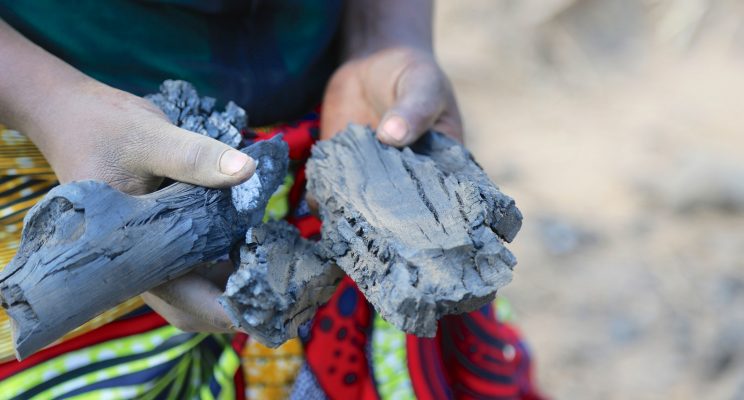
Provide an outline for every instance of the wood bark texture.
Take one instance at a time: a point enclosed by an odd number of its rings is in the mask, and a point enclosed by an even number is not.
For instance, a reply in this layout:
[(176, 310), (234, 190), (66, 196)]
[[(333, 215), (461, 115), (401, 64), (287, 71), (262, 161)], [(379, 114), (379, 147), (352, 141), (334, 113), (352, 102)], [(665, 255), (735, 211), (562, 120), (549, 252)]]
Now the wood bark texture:
[(331, 296), (344, 274), (333, 262), (334, 254), (330, 252), (330, 248), (302, 238), (296, 228), (283, 221), (278, 221), (251, 228), (246, 235), (246, 243), (240, 247), (239, 254), (236, 270), (229, 278), (225, 292), (220, 301), (236, 325), (267, 346), (276, 347), (297, 335), (299, 326), (311, 318), (319, 306), (325, 303)]
[(462, 145), (439, 133), (429, 133), (410, 148), (398, 149), (380, 143), (370, 129), (351, 124), (345, 132), (315, 145), (307, 165), (308, 191), (318, 202), (322, 221), (322, 243), (331, 243), (335, 263), (350, 276), (384, 319), (406, 332), (429, 337), (435, 334), (440, 317), (474, 310), (493, 300), (496, 291), (510, 281), (516, 260), (502, 242), (512, 240), (520, 228), (522, 217), (513, 200), (499, 191)]

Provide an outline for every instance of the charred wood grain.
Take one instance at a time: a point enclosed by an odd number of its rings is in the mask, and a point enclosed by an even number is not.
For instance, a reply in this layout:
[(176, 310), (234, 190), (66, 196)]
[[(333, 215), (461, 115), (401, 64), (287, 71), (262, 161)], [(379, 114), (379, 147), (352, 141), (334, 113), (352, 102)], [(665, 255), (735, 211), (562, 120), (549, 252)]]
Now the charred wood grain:
[(334, 255), (329, 247), (300, 237), (298, 229), (281, 220), (250, 229), (246, 235), (246, 242), (239, 248), (239, 257), (232, 257), (237, 261), (236, 270), (229, 278), (225, 292), (220, 301), (236, 325), (267, 346), (276, 347), (297, 335), (298, 327), (313, 316), (318, 307), (328, 300), (343, 276), (343, 272), (333, 262)]
[(336, 264), (352, 278), (383, 318), (404, 331), (421, 336), (434, 336), (438, 320), (444, 315), (472, 311), (493, 300), (496, 291), (510, 281), (516, 260), (502, 242), (512, 240), (520, 228), (522, 217), (513, 200), (499, 191), (464, 147), (442, 134), (431, 132), (410, 148), (398, 149), (380, 143), (370, 129), (351, 124), (346, 131), (329, 140), (316, 144), (307, 165), (308, 191), (318, 202), (322, 225), (323, 243), (333, 243)]

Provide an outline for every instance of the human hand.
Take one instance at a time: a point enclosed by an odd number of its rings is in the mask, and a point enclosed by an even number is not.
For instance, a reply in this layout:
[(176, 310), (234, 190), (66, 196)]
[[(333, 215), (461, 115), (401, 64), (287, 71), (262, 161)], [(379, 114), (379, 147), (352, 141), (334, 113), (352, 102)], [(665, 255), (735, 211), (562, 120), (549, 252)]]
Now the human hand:
[[(171, 124), (159, 109), (146, 100), (95, 82), (88, 82), (69, 95), (67, 104), (57, 103), (48, 116), (38, 121), (35, 135), (61, 182), (84, 179), (95, 179), (105, 181), (122, 191), (132, 194), (142, 194), (157, 189), (163, 177), (209, 187), (226, 187), (243, 182), (253, 174), (256, 163), (243, 153), (213, 139), (183, 130)], [(153, 289), (141, 297), (172, 324), (181, 329), (191, 331), (225, 332), (231, 330), (231, 321), (217, 300), (222, 291), (216, 282), (226, 282), (204, 275), (217, 270), (230, 270), (230, 268), (203, 267)]]
[(393, 47), (383, 49), (351, 59), (341, 66), (332, 77), (326, 89), (321, 120), (321, 139), (328, 139), (345, 128), (349, 122), (368, 124), (377, 129), (377, 136), (382, 142), (399, 147), (409, 145), (430, 129), (438, 130), (462, 142), (462, 126), (461, 119), (451, 84), (437, 63), (431, 52), (410, 47)]
[(28, 128), (34, 141), (44, 154), (62, 183), (84, 179), (95, 179), (105, 181), (118, 189), (131, 194), (144, 194), (156, 189), (164, 177), (183, 182), (209, 187), (229, 187), (246, 181), (255, 171), (255, 162), (246, 155), (216, 140), (174, 126), (159, 109), (147, 100), (93, 81), (89, 80), (72, 87), (66, 93), (52, 97), (44, 111)]
[(230, 261), (215, 263), (205, 263), (201, 264), (189, 273), (159, 286), (141, 295), (142, 299), (153, 309), (162, 316), (172, 325), (185, 332), (232, 332), (237, 329), (217, 299), (222, 295), (227, 280), (234, 269)]
[[(131, 194), (144, 194), (157, 188), (163, 177), (209, 187), (229, 187), (247, 180), (255, 171), (255, 162), (245, 155), (215, 140), (174, 127), (158, 108), (146, 100), (112, 88), (94, 80), (29, 41), (0, 19), (0, 121), (28, 135), (49, 162), (62, 183), (84, 179), (95, 179), (107, 182), (118, 189)], [(178, 327), (203, 331), (224, 331), (229, 329), (230, 321), (216, 300), (220, 291), (212, 279), (193, 273), (163, 285), (143, 297), (163, 316)]]

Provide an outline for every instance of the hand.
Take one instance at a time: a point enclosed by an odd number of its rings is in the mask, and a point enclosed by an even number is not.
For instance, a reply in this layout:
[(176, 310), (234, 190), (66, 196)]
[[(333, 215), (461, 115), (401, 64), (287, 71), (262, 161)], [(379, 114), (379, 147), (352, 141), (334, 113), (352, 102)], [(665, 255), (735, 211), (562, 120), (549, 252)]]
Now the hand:
[[(133, 194), (143, 194), (157, 189), (163, 177), (209, 187), (227, 187), (246, 181), (255, 171), (255, 163), (243, 153), (213, 139), (183, 130), (171, 124), (159, 109), (146, 100), (95, 82), (90, 81), (70, 92), (66, 104), (57, 102), (47, 117), (36, 122), (36, 136), (61, 182), (84, 179), (102, 180), (123, 191)], [(181, 329), (190, 331), (231, 332), (231, 321), (217, 300), (222, 291), (215, 281), (226, 282), (225, 274), (219, 280), (204, 275), (218, 270), (216, 266), (202, 268), (157, 287), (142, 296), (147, 303), (172, 324)]]
[(186, 275), (179, 277), (142, 294), (142, 298), (148, 305), (162, 316), (171, 324), (183, 331), (190, 332), (232, 332), (236, 330), (221, 304), (217, 300), (223, 293), (226, 281), (234, 269), (230, 262), (222, 262), (211, 265), (207, 263), (202, 264)]
[(34, 141), (50, 163), (61, 182), (85, 179), (102, 180), (121, 190), (131, 194), (144, 194), (156, 189), (164, 177), (208, 187), (229, 187), (246, 181), (255, 171), (255, 162), (246, 155), (216, 140), (178, 128), (170, 123), (161, 111), (147, 100), (93, 81), (89, 80), (69, 88), (66, 92), (53, 97), (40, 115), (28, 129)]
[[(146, 100), (112, 88), (93, 80), (28, 40), (0, 19), (0, 121), (28, 135), (50, 163), (61, 182), (84, 179), (98, 179), (131, 194), (144, 194), (157, 188), (164, 177), (209, 187), (229, 187), (247, 180), (255, 171), (255, 162), (245, 155), (217, 141), (173, 126), (159, 109)], [(229, 331), (231, 322), (217, 301), (220, 290), (212, 281), (196, 272), (154, 289), (142, 297), (175, 326), (190, 330), (209, 331)]]
[(373, 53), (350, 59), (337, 70), (330, 80), (325, 93), (321, 123), (321, 139), (328, 139), (343, 129), (351, 122), (370, 125), (377, 130), (377, 136), (382, 142), (399, 147), (411, 144), (430, 128), (462, 141), (462, 123), (451, 84), (430, 52), (407, 47), (384, 48)]

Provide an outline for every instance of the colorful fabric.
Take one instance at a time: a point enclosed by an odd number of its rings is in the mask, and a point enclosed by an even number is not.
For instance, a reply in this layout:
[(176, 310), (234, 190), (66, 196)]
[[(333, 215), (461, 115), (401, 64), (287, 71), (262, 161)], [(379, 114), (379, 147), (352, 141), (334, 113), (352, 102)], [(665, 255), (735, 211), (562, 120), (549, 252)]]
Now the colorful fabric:
[(406, 348), (406, 334), (397, 329), (376, 314), (373, 324), (372, 341), (370, 350), (373, 375), (380, 398), (385, 399), (415, 399), (411, 379), (408, 370)]
[(106, 325), (93, 331), (36, 353), (24, 361), (0, 364), (0, 399), (57, 399), (62, 398), (85, 399), (153, 399), (157, 398), (170, 399), (198, 398), (205, 399), (236, 399), (233, 377), (240, 366), (238, 355), (230, 345), (228, 335), (216, 335), (184, 333), (169, 325), (155, 313), (149, 312), (141, 315), (132, 315)]
[(276, 349), (271, 349), (252, 339), (249, 339), (242, 350), (241, 355), (247, 398), (252, 399), (284, 399), (288, 397), (293, 384), (304, 359), (304, 354), (301, 342), (297, 339), (290, 340)]
[(151, 0), (143, 1), (121, 0), (80, 0), (73, 3), (53, 0), (36, 0), (30, 1), (0, 0), (0, 17), (32, 41), (88, 75), (114, 87), (139, 95), (150, 93), (165, 79), (180, 79), (193, 83), (202, 95), (233, 100), (247, 111), (253, 126), (297, 118), (313, 107), (321, 97), (324, 86), (337, 64), (334, 46), (334, 40), (339, 24), (342, 5), (340, 0)]
[[(184, 333), (168, 325), (151, 311), (129, 316), (82, 333), (47, 348), (23, 361), (0, 364), (0, 399), (93, 398), (147, 398), (349, 399), (541, 399), (532, 382), (529, 353), (516, 330), (498, 319), (491, 304), (473, 313), (443, 318), (436, 338), (418, 338), (399, 331), (381, 319), (348, 276), (340, 284), (333, 296), (299, 332), (301, 341), (293, 340), (276, 349), (268, 349), (242, 333), (233, 336)], [(281, 132), (289, 144), (293, 175), (277, 193), (267, 214), (274, 218), (283, 216), (300, 229), (303, 236), (311, 238), (319, 235), (320, 221), (311, 215), (304, 199), (305, 187), (304, 161), (309, 155), (310, 146), (318, 139), (318, 113), (312, 113), (296, 122), (245, 132), (246, 139), (254, 141), (265, 140)], [(8, 146), (2, 146), (0, 165), (18, 165), (15, 154)], [(505, 315), (508, 309), (502, 301), (498, 313)], [(12, 132), (13, 140), (28, 144)]]

